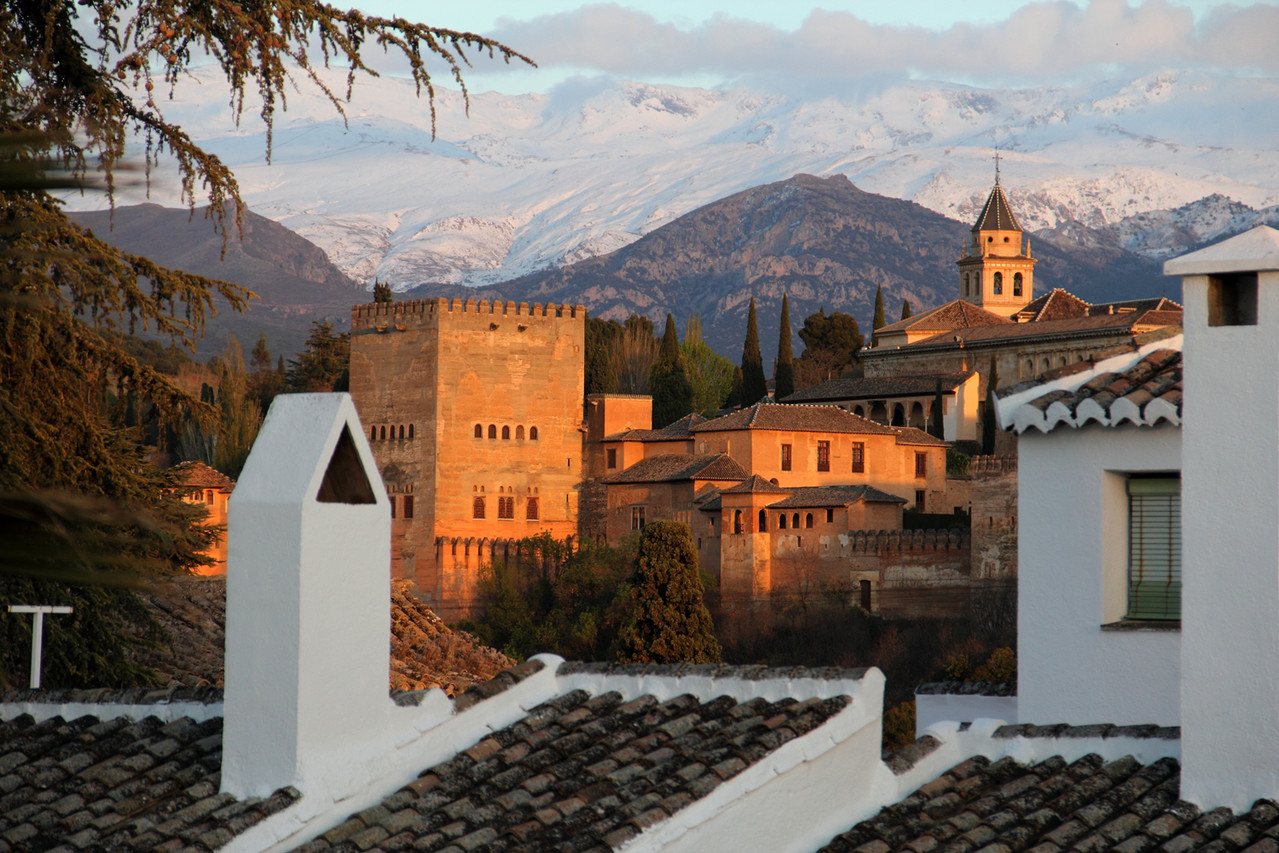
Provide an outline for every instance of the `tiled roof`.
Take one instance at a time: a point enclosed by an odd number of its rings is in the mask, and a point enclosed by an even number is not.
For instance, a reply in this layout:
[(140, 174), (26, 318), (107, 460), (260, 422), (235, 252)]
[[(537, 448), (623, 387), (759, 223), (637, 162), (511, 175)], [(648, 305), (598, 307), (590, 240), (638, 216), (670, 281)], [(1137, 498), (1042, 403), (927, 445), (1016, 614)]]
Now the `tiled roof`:
[(923, 311), (911, 317), (881, 327), (873, 333), (877, 336), (893, 332), (914, 331), (918, 332), (939, 331), (990, 325), (1006, 325), (1012, 322), (1006, 317), (996, 314), (964, 300), (954, 300), (937, 307)]
[(152, 716), (133, 723), (124, 717), (106, 721), (87, 716), (69, 721), (57, 717), (37, 723), (27, 714), (0, 724), (0, 850), (86, 850), (211, 851), (219, 848), (239, 833), (292, 803), (300, 796), (294, 789), (282, 789), (270, 797), (240, 800), (219, 792), (222, 740), (222, 719), (197, 722), (186, 716), (167, 724)]
[(1058, 756), (1026, 766), (1006, 757), (994, 762), (984, 757), (970, 758), (842, 835), (822, 849), (831, 853), (887, 853), (891, 851), (1031, 851), (1049, 853), (1064, 851), (1117, 851), (1121, 853), (1248, 850), (1257, 853), (1275, 849), (1279, 831), (1279, 809), (1272, 801), (1260, 800), (1247, 812), (1237, 815), (1224, 807), (1206, 813), (1179, 798), (1179, 764), (1169, 757), (1144, 764), (1129, 756), (1107, 762), (1093, 753), (1071, 763)]
[(759, 403), (736, 412), (693, 427), (692, 433), (751, 429), (785, 431), (877, 434), (892, 434), (893, 429), (847, 412), (833, 406), (793, 405), (765, 404)]
[(755, 473), (737, 485), (721, 490), (721, 494), (761, 493), (766, 494), (786, 494), (789, 490), (774, 484)]
[(1179, 303), (1162, 296), (1145, 299), (1126, 300), (1109, 303), (1097, 303), (1089, 306), (1089, 314), (1109, 314), (1130, 311), (1144, 312), (1149, 311), (1171, 311), (1182, 312), (1182, 307)]
[(192, 488), (219, 489), (230, 491), (234, 489), (235, 481), (204, 463), (197, 461), (186, 461), (173, 466), (173, 470), (181, 474), (183, 486)]
[(1152, 426), (1162, 420), (1174, 425), (1180, 425), (1182, 400), (1182, 361), (1179, 339), (1160, 344), (1172, 343), (1178, 348), (1160, 348), (1150, 345), (1135, 353), (1104, 360), (1089, 370), (1039, 384), (1026, 383), (999, 391), (997, 406), (1004, 426), (1019, 433), (1033, 427), (1045, 433), (1060, 425), (1080, 427), (1090, 423), (1111, 427), (1126, 423)]
[(899, 497), (865, 485), (817, 487), (802, 487), (790, 489), (791, 494), (782, 500), (770, 504), (768, 508), (808, 508), (846, 506), (863, 500), (872, 503), (895, 503), (904, 504), (908, 502)]
[(948, 443), (943, 440), (939, 439), (923, 430), (913, 427), (894, 427), (893, 429), (898, 435), (898, 444), (919, 445), (944, 445)]
[(996, 183), (989, 196), (977, 220), (972, 229), (973, 234), (983, 230), (1022, 230), (1013, 215), (1006, 197), (1000, 185)]
[(984, 342), (995, 342), (1010, 339), (1024, 339), (1038, 336), (1051, 337), (1066, 337), (1084, 334), (1121, 331), (1140, 325), (1156, 324), (1161, 325), (1179, 325), (1181, 320), (1179, 312), (1141, 312), (1070, 318), (1029, 323), (1010, 323), (1006, 325), (964, 329), (944, 333), (906, 346), (919, 347), (934, 345), (955, 346), (961, 342), (965, 345)]
[(739, 481), (749, 476), (748, 472), (726, 454), (689, 455), (681, 454), (662, 454), (643, 459), (620, 472), (604, 478), (605, 483), (636, 483), (669, 482), (697, 479), (702, 480), (726, 480)]
[(692, 438), (690, 428), (708, 420), (698, 413), (692, 413), (661, 429), (630, 429), (604, 437), (604, 441), (632, 441), (649, 442), (672, 441)]
[[(609, 850), (702, 797), (783, 744), (822, 725), (848, 704), (848, 697), (743, 701), (725, 696), (702, 702), (687, 693), (661, 702), (650, 694), (627, 701), (615, 691), (593, 696), (576, 689), (531, 709), (521, 720), (488, 736), (452, 759), (424, 771), (417, 780), (297, 850), (303, 853), (333, 849), (500, 850)], [(663, 667), (614, 665), (606, 670), (659, 675)], [(708, 675), (732, 673), (737, 668), (712, 665), (704, 668)]]
[(1092, 313), (1090, 304), (1065, 290), (1059, 288), (1055, 288), (1037, 298), (1016, 313), (1020, 322), (1037, 322), (1086, 316)]
[(797, 392), (783, 399), (781, 403), (819, 402), (933, 394), (936, 388), (936, 382), (941, 381), (943, 393), (952, 391), (973, 375), (973, 371), (959, 373), (929, 374), (889, 377), (861, 377), (833, 379)]

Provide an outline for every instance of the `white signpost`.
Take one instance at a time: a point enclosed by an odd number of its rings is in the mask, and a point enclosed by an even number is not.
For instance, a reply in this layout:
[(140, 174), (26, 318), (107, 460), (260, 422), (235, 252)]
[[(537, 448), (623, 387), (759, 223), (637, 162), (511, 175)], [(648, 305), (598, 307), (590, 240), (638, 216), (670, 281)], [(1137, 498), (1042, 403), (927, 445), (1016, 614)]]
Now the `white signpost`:
[(74, 609), (69, 606), (31, 605), (10, 605), (8, 609), (10, 613), (28, 613), (33, 614), (32, 648), (29, 687), (37, 690), (41, 685), (41, 672), (44, 614), (70, 614)]

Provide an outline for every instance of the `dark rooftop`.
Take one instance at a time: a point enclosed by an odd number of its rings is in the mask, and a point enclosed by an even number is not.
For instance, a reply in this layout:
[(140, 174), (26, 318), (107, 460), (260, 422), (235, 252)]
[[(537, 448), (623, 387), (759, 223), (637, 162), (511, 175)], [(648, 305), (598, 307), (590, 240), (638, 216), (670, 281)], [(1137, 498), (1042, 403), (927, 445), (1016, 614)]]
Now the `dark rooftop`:
[(720, 490), (722, 494), (763, 493), (782, 494), (787, 493), (789, 490), (774, 484), (755, 473), (737, 485)]
[(762, 404), (758, 403), (739, 411), (693, 427), (692, 432), (697, 433), (704, 432), (754, 429), (783, 431), (882, 434), (893, 434), (894, 429), (830, 406)]
[(915, 396), (935, 393), (937, 381), (941, 382), (943, 393), (952, 392), (972, 375), (973, 371), (960, 373), (930, 374), (890, 377), (856, 377), (833, 379), (794, 393), (779, 402), (786, 404), (805, 402), (819, 402), (904, 396)]
[(668, 482), (690, 480), (714, 480), (739, 481), (748, 477), (750, 473), (725, 454), (686, 455), (682, 454), (664, 454), (643, 459), (622, 471), (604, 478), (605, 483), (635, 483)]
[(686, 440), (692, 437), (690, 428), (708, 420), (697, 413), (692, 413), (660, 429), (630, 429), (607, 436), (602, 440), (607, 441), (629, 441), (652, 442)]
[(1224, 807), (1206, 813), (1179, 798), (1179, 764), (1169, 757), (1145, 765), (1130, 756), (1107, 762), (1093, 753), (1070, 764), (1058, 756), (1029, 766), (1004, 758), (993, 763), (982, 756), (969, 759), (835, 839), (822, 850), (832, 853), (887, 853), (891, 851), (965, 851), (1058, 853), (1062, 851), (1119, 851), (1123, 853), (1248, 850), (1252, 853), (1274, 850), (1279, 833), (1279, 810), (1273, 802), (1260, 799), (1247, 813), (1236, 815)]
[(782, 508), (805, 508), (845, 506), (859, 501), (904, 504), (908, 502), (904, 499), (866, 485), (853, 486), (803, 487), (790, 489), (791, 494), (785, 498), (769, 505), (769, 509)]
[(976, 233), (982, 230), (1022, 230), (1014, 217), (1007, 199), (1000, 185), (996, 182), (971, 232)]

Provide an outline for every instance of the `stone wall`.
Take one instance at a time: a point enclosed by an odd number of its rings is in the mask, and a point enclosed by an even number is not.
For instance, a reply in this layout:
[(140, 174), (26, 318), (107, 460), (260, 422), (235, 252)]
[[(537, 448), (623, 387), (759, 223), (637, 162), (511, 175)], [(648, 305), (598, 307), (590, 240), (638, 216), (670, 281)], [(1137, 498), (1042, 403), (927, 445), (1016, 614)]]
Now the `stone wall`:
[(1016, 577), (1018, 541), (1017, 530), (1017, 456), (979, 456), (973, 458), (970, 470), (971, 481), (972, 576), (977, 579), (990, 580)]
[[(582, 406), (585, 311), (583, 307), (438, 299), (356, 306), (352, 312), (351, 391), (390, 494), (399, 498), (392, 530), (394, 573), (416, 581), (430, 605), (444, 611), (468, 607), (474, 596), (480, 541), (515, 540), (545, 532), (560, 539), (578, 535), (579, 489), (584, 478)], [(439, 541), (449, 541), (449, 560), (437, 561)], [(412, 518), (405, 517), (404, 496), (412, 496)], [(453, 559), (453, 542), (461, 543), (461, 559)]]

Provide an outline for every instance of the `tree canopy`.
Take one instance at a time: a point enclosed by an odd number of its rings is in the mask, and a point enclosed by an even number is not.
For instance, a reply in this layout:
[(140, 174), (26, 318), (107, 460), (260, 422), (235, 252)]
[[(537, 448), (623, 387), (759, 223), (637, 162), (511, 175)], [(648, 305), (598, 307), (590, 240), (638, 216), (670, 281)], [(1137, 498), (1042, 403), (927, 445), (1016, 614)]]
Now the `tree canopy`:
[(865, 343), (855, 318), (841, 312), (834, 312), (828, 315), (823, 308), (806, 318), (798, 334), (805, 345), (805, 350), (798, 363), (797, 377), (800, 387), (807, 387), (840, 376), (845, 368), (856, 361), (858, 352)]
[(652, 423), (655, 428), (663, 428), (692, 412), (693, 390), (683, 361), (672, 315), (668, 313), (664, 333), (657, 360), (650, 373), (650, 388), (652, 396)]
[(715, 636), (711, 616), (703, 600), (703, 586), (699, 574), (697, 553), (687, 525), (681, 522), (657, 521), (645, 526), (641, 536), (635, 574), (631, 581), (634, 609), (632, 617), (620, 633), (618, 659), (623, 661), (665, 663), (679, 662), (711, 663), (720, 661), (721, 651)]
[(725, 404), (733, 390), (736, 367), (729, 359), (715, 352), (703, 339), (700, 315), (691, 315), (687, 318), (684, 338), (680, 345), (681, 354), (686, 366), (693, 391), (692, 410), (706, 417), (712, 417)]
[(795, 378), (791, 337), (792, 333), (789, 314), (788, 295), (784, 294), (779, 329), (779, 339), (778, 352), (774, 374), (775, 389), (774, 394), (775, 399), (781, 400), (795, 392)]
[[(140, 138), (143, 178), (148, 180), (162, 153), (172, 156), (186, 203), (208, 199), (213, 226), (226, 230), (240, 212), (239, 186), (225, 165), (164, 115), (160, 90), (175, 87), (196, 61), (211, 57), (223, 71), (234, 120), (251, 104), (267, 127), (267, 157), (274, 118), (289, 88), (316, 85), (340, 113), (359, 75), (373, 73), (364, 56), (372, 48), (401, 54), (433, 114), (433, 61), (461, 85), (461, 71), (475, 55), (525, 60), (521, 53), (481, 36), (344, 10), (308, 0), (244, 3), (237, 0), (76, 0), (20, 0), (0, 6), (0, 350), (0, 521), (6, 546), (21, 541), (26, 557), (6, 561), (1, 572), (28, 574), (0, 582), (0, 604), (23, 597), (64, 604), (69, 596), (99, 596), (50, 583), (50, 568), (69, 553), (76, 561), (59, 579), (84, 581), (122, 568), (130, 572), (181, 571), (197, 562), (207, 535), (196, 525), (204, 512), (182, 501), (172, 477), (151, 466), (142, 442), (146, 436), (175, 434), (191, 419), (212, 429), (219, 413), (128, 353), (118, 333), (140, 331), (191, 347), (218, 299), (240, 311), (252, 295), (237, 286), (159, 267), (145, 258), (117, 250), (70, 221), (47, 191), (73, 185), (100, 185), (111, 197), (129, 165), (127, 143)], [(144, 621), (128, 594), (113, 586), (70, 619), (46, 624), (47, 682), (52, 686), (119, 684), (137, 676), (119, 644), (122, 622)], [(336, 61), (349, 68), (345, 92), (330, 91), (315, 72), (314, 61)], [(17, 656), (27, 645), (23, 642), (4, 645)], [(7, 655), (0, 665), (14, 671)]]
[(754, 299), (752, 297), (749, 304), (747, 327), (740, 367), (742, 374), (740, 397), (740, 405), (751, 406), (767, 396), (767, 388), (760, 348)]

